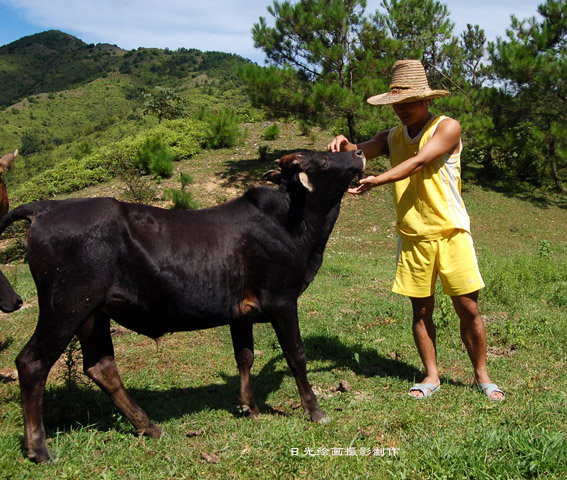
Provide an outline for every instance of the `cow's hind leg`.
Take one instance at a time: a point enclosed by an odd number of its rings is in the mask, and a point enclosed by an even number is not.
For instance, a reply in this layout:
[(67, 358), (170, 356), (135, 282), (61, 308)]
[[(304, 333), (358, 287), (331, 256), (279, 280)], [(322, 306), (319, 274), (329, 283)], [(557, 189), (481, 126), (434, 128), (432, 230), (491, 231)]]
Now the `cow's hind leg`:
[(148, 416), (131, 398), (125, 389), (122, 382), (115, 362), (113, 345), (110, 330), (110, 320), (108, 316), (99, 313), (92, 316), (81, 328), (77, 334), (82, 347), (84, 372), (108, 395), (119, 409), (131, 422), (139, 434), (144, 434), (151, 437), (159, 437), (162, 431), (160, 427), (151, 422)]
[(34, 333), (16, 359), (16, 363), (18, 371), (24, 422), (25, 447), (28, 458), (37, 463), (45, 463), (52, 459), (45, 442), (46, 436), (43, 421), (42, 411), (43, 397), (48, 374), (53, 365), (61, 355), (73, 336), (75, 331), (56, 330), (51, 322), (45, 320), (46, 317), (41, 315)]
[(256, 404), (250, 382), (250, 371), (254, 361), (253, 338), (253, 323), (241, 323), (230, 326), (233, 345), (240, 378), (240, 386), (238, 400), (238, 406), (245, 415), (250, 418), (254, 418), (258, 415), (259, 410)]
[(275, 313), (271, 316), (273, 325), (287, 362), (295, 378), (301, 400), (302, 405), (306, 413), (310, 415), (312, 421), (319, 423), (326, 423), (330, 421), (329, 417), (325, 414), (319, 406), (317, 399), (307, 378), (306, 365), (306, 357), (299, 330), (297, 310), (297, 305), (278, 308)]

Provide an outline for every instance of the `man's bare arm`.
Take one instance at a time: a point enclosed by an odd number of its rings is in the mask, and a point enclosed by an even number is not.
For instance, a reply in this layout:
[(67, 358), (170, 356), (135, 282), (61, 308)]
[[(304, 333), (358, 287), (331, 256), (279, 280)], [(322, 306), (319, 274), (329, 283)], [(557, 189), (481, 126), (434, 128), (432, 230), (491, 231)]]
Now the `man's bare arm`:
[(377, 186), (395, 182), (406, 178), (416, 173), (436, 159), (446, 154), (451, 154), (457, 152), (460, 147), (460, 138), (461, 130), (459, 122), (453, 119), (448, 118), (439, 124), (435, 133), (431, 139), (421, 148), (417, 155), (406, 160), (395, 167), (377, 176), (369, 176), (361, 179), (359, 187), (355, 188), (349, 188), (348, 192), (354, 194), (361, 194)]

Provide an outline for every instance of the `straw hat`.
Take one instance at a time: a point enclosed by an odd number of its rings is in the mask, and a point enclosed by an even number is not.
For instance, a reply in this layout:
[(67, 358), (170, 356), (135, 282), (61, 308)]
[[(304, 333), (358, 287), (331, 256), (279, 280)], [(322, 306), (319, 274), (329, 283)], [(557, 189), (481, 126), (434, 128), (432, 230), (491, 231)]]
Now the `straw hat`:
[(449, 95), (448, 90), (432, 90), (429, 86), (424, 67), (419, 60), (399, 60), (394, 65), (392, 71), (392, 81), (389, 87), (389, 92), (373, 96), (367, 99), (367, 102), (373, 105), (381, 105), (401, 103), (437, 98)]

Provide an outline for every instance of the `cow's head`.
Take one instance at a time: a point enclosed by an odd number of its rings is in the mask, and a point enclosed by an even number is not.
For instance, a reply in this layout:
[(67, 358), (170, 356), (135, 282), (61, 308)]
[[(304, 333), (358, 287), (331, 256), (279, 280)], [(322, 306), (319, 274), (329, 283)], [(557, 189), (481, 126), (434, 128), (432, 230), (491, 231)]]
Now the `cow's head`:
[(18, 150), (16, 150), (12, 152), (8, 154), (7, 154), (0, 158), (0, 175), (4, 173), (5, 172), (9, 171), (15, 158), (18, 154)]
[(289, 184), (297, 179), (302, 186), (309, 192), (317, 194), (324, 192), (328, 198), (343, 194), (350, 183), (356, 176), (361, 174), (365, 166), (365, 156), (361, 150), (356, 151), (331, 153), (327, 152), (314, 152), (306, 151), (289, 154), (275, 161), (282, 171), (273, 170), (267, 173), (264, 177), (287, 190)]

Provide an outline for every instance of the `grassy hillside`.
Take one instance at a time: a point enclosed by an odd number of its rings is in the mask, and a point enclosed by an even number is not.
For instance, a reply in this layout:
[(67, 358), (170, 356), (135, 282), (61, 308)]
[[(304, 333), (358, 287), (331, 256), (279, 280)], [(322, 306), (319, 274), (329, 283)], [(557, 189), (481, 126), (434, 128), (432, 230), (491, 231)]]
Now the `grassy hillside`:
[[(175, 91), (185, 102), (185, 117), (192, 118), (202, 109), (212, 112), (228, 108), (235, 109), (240, 119), (246, 121), (261, 118), (261, 113), (250, 108), (236, 73), (238, 66), (248, 62), (239, 56), (217, 52), (204, 52), (182, 49), (176, 51), (153, 49), (140, 49), (127, 52), (105, 45), (87, 45), (74, 37), (58, 32), (52, 31), (24, 38), (0, 49), (0, 78), (8, 87), (3, 90), (4, 101), (10, 104), (0, 112), (0, 153), (19, 148), (21, 154), (14, 166), (14, 171), (4, 177), (17, 202), (34, 199), (17, 193), (26, 190), (25, 184), (51, 170), (56, 170), (51, 176), (62, 177), (66, 168), (65, 164), (91, 153), (100, 156), (101, 151), (117, 142), (149, 135), (158, 122), (156, 117), (143, 115), (144, 94), (156, 86), (165, 87)], [(12, 89), (9, 85), (18, 85), (19, 90)], [(51, 189), (44, 196), (58, 192)], [(65, 186), (60, 192), (69, 191)]]

